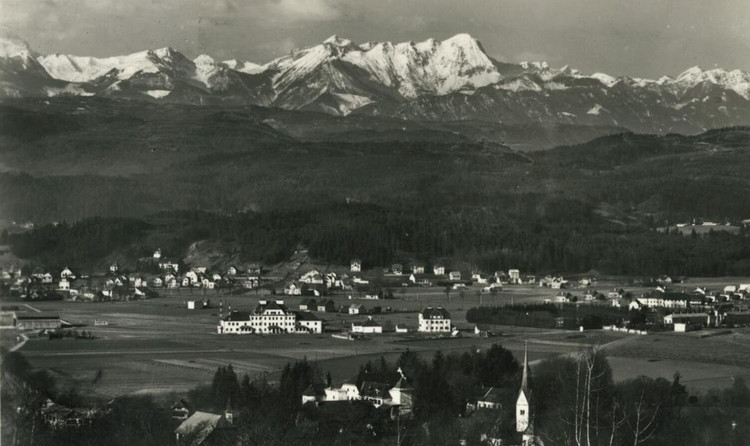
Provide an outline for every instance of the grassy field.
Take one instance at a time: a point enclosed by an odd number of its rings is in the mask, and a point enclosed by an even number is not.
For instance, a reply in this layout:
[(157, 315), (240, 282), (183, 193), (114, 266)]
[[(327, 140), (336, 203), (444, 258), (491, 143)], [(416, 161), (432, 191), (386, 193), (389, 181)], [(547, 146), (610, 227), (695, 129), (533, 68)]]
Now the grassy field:
[[(30, 339), (20, 350), (37, 369), (49, 369), (64, 386), (76, 384), (87, 396), (108, 398), (119, 395), (146, 392), (164, 394), (183, 392), (200, 384), (209, 383), (217, 366), (230, 363), (240, 372), (255, 378), (265, 374), (272, 382), (286, 363), (304, 358), (318, 363), (320, 368), (331, 372), (337, 382), (355, 376), (360, 364), (383, 357), (392, 361), (407, 349), (429, 358), (438, 350), (448, 353), (487, 348), (494, 343), (502, 344), (521, 358), (524, 341), (528, 341), (532, 366), (545, 357), (575, 352), (595, 344), (602, 346), (611, 357), (615, 376), (618, 380), (642, 374), (670, 378), (676, 370), (682, 373), (687, 383), (701, 388), (727, 385), (729, 377), (750, 374), (750, 334), (742, 332), (702, 339), (688, 334), (664, 334), (633, 336), (601, 331), (578, 332), (503, 326), (491, 327), (498, 336), (482, 339), (473, 334), (473, 325), (465, 321), (466, 309), (480, 304), (493, 305), (505, 303), (538, 302), (556, 294), (556, 290), (526, 286), (508, 287), (497, 295), (476, 295), (478, 288), (465, 290), (463, 301), (458, 291), (452, 291), (449, 303), (443, 288), (430, 288), (395, 290), (396, 299), (380, 301), (349, 299), (347, 294), (333, 296), (337, 305), (359, 302), (368, 307), (391, 307), (395, 312), (372, 316), (387, 327), (401, 322), (413, 330), (417, 327), (417, 311), (427, 306), (444, 306), (450, 311), (455, 325), (465, 330), (460, 338), (437, 339), (411, 334), (398, 336), (392, 333), (370, 336), (364, 341), (349, 341), (333, 338), (329, 335), (237, 336), (216, 334), (220, 301), (226, 314), (227, 308), (247, 310), (255, 307), (260, 297), (207, 293), (214, 307), (204, 310), (188, 310), (184, 301), (204, 294), (177, 293), (146, 301), (103, 303), (43, 302), (32, 303), (33, 309), (59, 313), (63, 320), (95, 334), (95, 340), (52, 340), (29, 333)], [(365, 320), (365, 315), (317, 313), (331, 330), (349, 330), (352, 321)], [(0, 340), (6, 347), (15, 343), (13, 330), (2, 330)], [(289, 308), (297, 310), (301, 297), (286, 297)], [(94, 326), (94, 320), (108, 320), (109, 326)], [(605, 287), (620, 286), (612, 282)]]

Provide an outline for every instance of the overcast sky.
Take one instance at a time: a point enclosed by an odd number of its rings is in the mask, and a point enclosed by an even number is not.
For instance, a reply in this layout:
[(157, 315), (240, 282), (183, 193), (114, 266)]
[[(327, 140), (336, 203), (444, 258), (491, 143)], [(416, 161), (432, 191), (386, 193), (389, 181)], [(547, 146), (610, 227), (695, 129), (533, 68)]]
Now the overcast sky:
[(5, 32), (11, 32), (27, 41), (37, 52), (100, 56), (124, 54), (142, 50), (171, 46), (192, 57), (205, 53), (218, 59), (237, 58), (263, 64), (293, 48), (315, 45), (334, 33), (356, 41), (419, 41), (431, 37), (443, 39), (462, 32), (469, 33), (482, 42), (489, 55), (503, 61), (544, 60), (555, 66), (570, 65), (587, 73), (600, 71), (615, 75), (654, 77), (677, 74), (691, 66), (736, 68), (750, 70), (750, 0), (350, 0), (0, 0), (0, 24)]

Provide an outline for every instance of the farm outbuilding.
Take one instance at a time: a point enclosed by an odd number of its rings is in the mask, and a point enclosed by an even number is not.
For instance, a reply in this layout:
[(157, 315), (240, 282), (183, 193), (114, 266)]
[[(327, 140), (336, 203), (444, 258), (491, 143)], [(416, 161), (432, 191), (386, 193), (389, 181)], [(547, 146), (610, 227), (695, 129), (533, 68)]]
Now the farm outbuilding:
[(40, 329), (56, 329), (61, 327), (61, 322), (58, 314), (36, 312), (32, 313), (15, 313), (14, 318), (14, 325), (19, 329), (31, 329), (35, 330)]

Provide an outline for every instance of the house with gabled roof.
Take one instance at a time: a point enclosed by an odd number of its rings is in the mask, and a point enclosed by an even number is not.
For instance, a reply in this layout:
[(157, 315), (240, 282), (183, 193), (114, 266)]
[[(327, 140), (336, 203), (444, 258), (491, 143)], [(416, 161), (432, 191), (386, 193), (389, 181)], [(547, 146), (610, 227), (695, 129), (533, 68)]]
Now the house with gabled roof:
[(451, 332), (451, 317), (447, 310), (441, 307), (427, 307), (419, 313), (418, 320), (419, 324), (418, 329), (419, 332)]
[(260, 300), (254, 311), (250, 312), (234, 310), (221, 320), (217, 328), (218, 334), (268, 334), (291, 333), (322, 333), (322, 321), (309, 312), (296, 313), (289, 310), (282, 300)]
[(200, 411), (196, 411), (181, 423), (174, 431), (177, 445), (194, 446), (223, 445), (236, 445), (241, 444), (241, 440), (233, 427), (231, 409), (229, 409), (223, 414), (217, 414)]
[(502, 400), (500, 390), (496, 388), (492, 387), (487, 388), (482, 390), (481, 394), (477, 398), (476, 405), (477, 409), (483, 409), (502, 410)]
[(373, 320), (372, 317), (368, 317), (368, 319), (363, 322), (352, 322), (352, 332), (355, 333), (371, 334), (382, 333), (383, 329), (382, 325)]
[(320, 312), (335, 312), (336, 310), (335, 304), (332, 300), (322, 299), (317, 304), (317, 311)]

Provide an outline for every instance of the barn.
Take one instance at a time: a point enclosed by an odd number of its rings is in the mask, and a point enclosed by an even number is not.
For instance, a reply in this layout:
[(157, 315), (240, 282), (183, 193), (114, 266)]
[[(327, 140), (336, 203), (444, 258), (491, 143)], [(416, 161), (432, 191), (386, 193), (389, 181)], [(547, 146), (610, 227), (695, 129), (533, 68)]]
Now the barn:
[(29, 329), (33, 330), (48, 329), (57, 329), (61, 327), (61, 321), (58, 314), (38, 312), (31, 312), (29, 313), (15, 313), (14, 318), (14, 324), (17, 329)]

